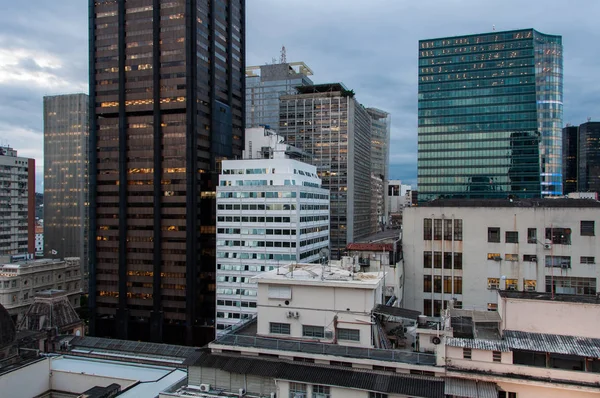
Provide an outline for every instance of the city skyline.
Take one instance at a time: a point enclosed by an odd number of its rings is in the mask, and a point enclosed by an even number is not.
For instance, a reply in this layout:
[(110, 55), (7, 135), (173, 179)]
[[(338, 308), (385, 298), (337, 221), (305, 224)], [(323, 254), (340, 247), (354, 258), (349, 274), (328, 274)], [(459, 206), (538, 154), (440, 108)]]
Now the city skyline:
[[(260, 65), (279, 58), (281, 46), (286, 45), (288, 61), (305, 61), (314, 71), (313, 81), (317, 83), (344, 81), (366, 105), (385, 109), (392, 114), (392, 131), (390, 165), (390, 177), (416, 186), (417, 136), (417, 94), (418, 40), (491, 31), (493, 26), (502, 31), (529, 27), (563, 36), (564, 54), (564, 123), (581, 124), (589, 117), (597, 121), (600, 117), (593, 106), (600, 98), (600, 88), (593, 85), (595, 60), (600, 59), (600, 51), (587, 45), (600, 35), (594, 28), (594, 16), (600, 9), (600, 3), (585, 1), (569, 4), (562, 2), (544, 2), (544, 18), (538, 18), (539, 7), (533, 6), (516, 13), (512, 12), (519, 3), (510, 1), (496, 4), (483, 4), (473, 1), (440, 2), (435, 6), (380, 0), (379, 7), (357, 2), (280, 2), (272, 0), (254, 0), (248, 4), (247, 65)], [(33, 1), (28, 3), (10, 3), (0, 18), (0, 141), (9, 144), (23, 155), (37, 159), (37, 191), (42, 193), (43, 149), (42, 96), (87, 91), (88, 66), (87, 61), (87, 2), (69, 1), (53, 4)], [(576, 24), (563, 23), (571, 17), (579, 18)], [(329, 18), (337, 12), (342, 18)], [(31, 25), (33, 19), (42, 22)]]

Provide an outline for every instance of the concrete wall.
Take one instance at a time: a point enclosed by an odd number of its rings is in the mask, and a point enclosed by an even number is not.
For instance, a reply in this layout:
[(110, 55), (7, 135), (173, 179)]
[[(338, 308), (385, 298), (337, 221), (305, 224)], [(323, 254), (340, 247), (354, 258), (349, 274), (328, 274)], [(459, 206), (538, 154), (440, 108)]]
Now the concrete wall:
[[(269, 335), (269, 326), (270, 322), (291, 323), (291, 333), (289, 337), (302, 338), (302, 325), (323, 326), (326, 330), (333, 331), (334, 316), (338, 315), (338, 328), (356, 329), (360, 330), (360, 343), (345, 341), (338, 341), (343, 345), (358, 345), (366, 347), (372, 347), (371, 340), (371, 321), (370, 312), (375, 304), (377, 291), (373, 289), (361, 289), (309, 286), (296, 285), (292, 286), (292, 297), (287, 306), (285, 300), (268, 298), (268, 283), (259, 283), (258, 298), (258, 335)], [(299, 318), (287, 318), (288, 311), (299, 312)]]
[[(518, 280), (518, 289), (523, 290), (524, 279), (536, 280), (538, 291), (545, 292), (545, 276), (591, 277), (600, 279), (600, 268), (595, 264), (580, 264), (580, 256), (593, 256), (600, 263), (600, 247), (597, 243), (597, 237), (600, 233), (600, 208), (528, 208), (420, 207), (407, 207), (404, 212), (403, 250), (405, 262), (405, 288), (404, 307), (423, 311), (423, 299), (442, 300), (450, 300), (454, 298), (462, 302), (464, 308), (487, 309), (487, 303), (497, 304), (497, 295), (495, 290), (487, 290), (487, 278), (513, 278)], [(423, 241), (423, 222), (425, 218), (463, 219), (463, 241)], [(424, 273), (445, 276), (462, 276), (462, 294), (423, 293), (423, 277)], [(423, 251), (460, 252), (463, 257), (463, 269), (423, 268)], [(551, 250), (544, 249), (546, 227), (556, 227), (572, 228), (571, 245), (553, 245)], [(568, 269), (545, 267), (545, 255), (564, 256), (571, 256), (572, 267)], [(580, 236), (580, 224), (582, 220), (595, 220), (596, 236)], [(501, 243), (489, 243), (487, 237), (488, 227), (500, 227)], [(505, 231), (519, 231), (518, 243), (505, 243)], [(537, 228), (537, 244), (527, 244), (527, 228)], [(502, 261), (487, 260), (487, 253), (500, 253)], [(537, 263), (522, 261), (525, 254), (537, 256)], [(518, 261), (506, 261), (506, 254), (518, 254)]]
[(35, 363), (4, 374), (0, 375), (0, 397), (23, 398), (35, 397), (51, 389), (50, 376), (49, 378), (50, 368), (50, 359), (46, 358)]
[(554, 301), (524, 300), (504, 298), (500, 307), (503, 330), (515, 330), (538, 333), (544, 333), (564, 335), (576, 334), (577, 336), (594, 338), (598, 338), (598, 326), (600, 322), (600, 306), (596, 304), (575, 303)]

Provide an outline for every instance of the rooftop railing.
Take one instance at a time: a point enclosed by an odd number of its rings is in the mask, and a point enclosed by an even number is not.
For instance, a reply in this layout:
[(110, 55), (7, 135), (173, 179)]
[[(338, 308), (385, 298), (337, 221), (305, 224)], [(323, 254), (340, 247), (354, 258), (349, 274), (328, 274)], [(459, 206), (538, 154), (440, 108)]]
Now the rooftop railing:
[(432, 354), (385, 349), (380, 349), (346, 346), (315, 342), (307, 342), (291, 340), (231, 334), (227, 334), (220, 337), (212, 343), (232, 346), (249, 347), (286, 351), (328, 355), (355, 358), (369, 359), (385, 361), (434, 366), (436, 363), (436, 356)]

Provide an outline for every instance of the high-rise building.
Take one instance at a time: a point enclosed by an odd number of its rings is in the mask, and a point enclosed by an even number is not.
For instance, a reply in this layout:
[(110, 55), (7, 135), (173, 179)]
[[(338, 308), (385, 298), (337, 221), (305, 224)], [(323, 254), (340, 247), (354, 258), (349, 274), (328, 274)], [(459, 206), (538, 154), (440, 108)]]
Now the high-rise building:
[(382, 180), (379, 190), (374, 195), (381, 199), (383, 206), (376, 216), (376, 225), (385, 221), (385, 216), (387, 212), (385, 208), (386, 204), (385, 198), (387, 189), (387, 184), (389, 177), (389, 148), (390, 138), (391, 116), (388, 112), (383, 111), (376, 108), (367, 108), (367, 111), (371, 117), (371, 173)]
[(17, 156), (17, 151), (7, 146), (0, 146), (0, 255), (10, 255), (35, 254), (35, 160)]
[(264, 126), (277, 131), (279, 130), (279, 102), (281, 95), (292, 94), (296, 92), (295, 88), (299, 86), (305, 86), (314, 84), (308, 76), (314, 75), (312, 70), (303, 62), (270, 64), (259, 66), (254, 66), (246, 67), (246, 128)]
[(257, 285), (251, 278), (261, 272), (298, 262), (307, 263), (322, 261), (329, 253), (329, 192), (321, 187), (321, 181), (317, 175), (316, 167), (292, 158), (299, 153), (285, 143), (272, 131), (261, 128), (246, 129), (246, 148), (252, 146), (254, 150), (245, 150), (245, 159), (223, 161), (217, 196), (216, 315), (217, 335), (221, 335), (242, 320), (251, 318), (256, 314), (257, 294)]
[(563, 146), (563, 193), (566, 195), (573, 192), (577, 192), (578, 188), (578, 171), (579, 167), (578, 163), (579, 133), (579, 126), (571, 126), (567, 125), (563, 130), (562, 142)]
[(346, 245), (372, 233), (371, 196), (371, 118), (367, 110), (354, 97), (354, 92), (339, 83), (297, 87), (297, 94), (282, 96), (280, 102), (280, 132), (286, 142), (313, 155), (311, 163), (317, 167), (317, 172), (322, 181), (322, 186), (330, 191), (331, 222), (330, 241), (332, 258), (338, 258)]
[(90, 242), (90, 272), (93, 276), (90, 283), (91, 333), (97, 336), (113, 336), (124, 339), (147, 340), (201, 345), (214, 338), (215, 292), (215, 192), (221, 160), (241, 157), (244, 131), (245, 0), (118, 0), (108, 2), (90, 1)]
[(562, 195), (562, 153), (561, 135), (563, 107), (562, 37), (543, 34), (531, 29), (518, 30), (424, 40), (419, 41), (418, 136), (418, 172), (419, 202), (428, 201), (440, 197), (487, 198), (515, 196), (523, 198)]
[(88, 215), (89, 203), (88, 190), (89, 120), (88, 116), (89, 100), (87, 94), (70, 94), (68, 95), (48, 96), (44, 97), (44, 223), (45, 234), (44, 251), (46, 256), (77, 257), (81, 259), (82, 275), (87, 275), (88, 229)]
[(579, 126), (578, 131), (578, 149), (576, 161), (578, 165), (577, 187), (579, 192), (593, 192), (600, 193), (600, 122), (587, 122)]

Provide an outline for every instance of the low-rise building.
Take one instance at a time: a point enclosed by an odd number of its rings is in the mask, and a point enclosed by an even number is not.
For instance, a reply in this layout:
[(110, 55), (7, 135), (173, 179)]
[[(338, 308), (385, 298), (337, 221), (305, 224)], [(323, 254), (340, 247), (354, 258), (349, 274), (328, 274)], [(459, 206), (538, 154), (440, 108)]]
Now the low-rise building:
[(455, 301), (455, 307), (494, 310), (498, 308), (496, 289), (520, 291), (550, 292), (593, 296), (597, 294), (600, 271), (595, 262), (600, 257), (595, 228), (600, 219), (600, 202), (594, 200), (561, 198), (557, 199), (442, 199), (405, 209), (402, 245), (405, 264), (404, 307), (423, 312), (426, 316), (439, 316), (450, 301)]
[(26, 261), (22, 261), (0, 265), (0, 304), (4, 306), (13, 318), (14, 323), (18, 323), (34, 301), (34, 296), (39, 292), (50, 290), (64, 290), (72, 306), (76, 308), (80, 307), (80, 300), (82, 285), (82, 277), (80, 269), (80, 259), (75, 257), (63, 259), (42, 259)]
[[(446, 376), (456, 378), (472, 385), (489, 382), (496, 383), (499, 391), (498, 396), (503, 398), (552, 397), (586, 398), (597, 397), (600, 393), (600, 334), (597, 327), (597, 321), (600, 316), (600, 300), (596, 297), (529, 292), (499, 291), (498, 296), (498, 311), (493, 313), (450, 309), (444, 323), (447, 333), (435, 342), (439, 343), (437, 351), (438, 365), (446, 367)], [(489, 314), (495, 314), (495, 319), (490, 319)]]

